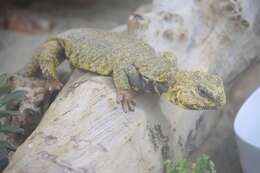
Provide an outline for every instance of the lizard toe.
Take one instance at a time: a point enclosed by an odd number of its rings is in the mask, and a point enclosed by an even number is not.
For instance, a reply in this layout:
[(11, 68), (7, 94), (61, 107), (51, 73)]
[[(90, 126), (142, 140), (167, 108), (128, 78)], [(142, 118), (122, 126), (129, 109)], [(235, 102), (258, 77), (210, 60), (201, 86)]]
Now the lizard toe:
[(121, 103), (123, 111), (126, 113), (129, 111), (127, 110), (132, 111), (134, 111), (135, 110), (136, 102), (133, 98), (133, 95), (131, 91), (123, 90), (119, 91), (117, 93), (117, 103), (119, 104)]

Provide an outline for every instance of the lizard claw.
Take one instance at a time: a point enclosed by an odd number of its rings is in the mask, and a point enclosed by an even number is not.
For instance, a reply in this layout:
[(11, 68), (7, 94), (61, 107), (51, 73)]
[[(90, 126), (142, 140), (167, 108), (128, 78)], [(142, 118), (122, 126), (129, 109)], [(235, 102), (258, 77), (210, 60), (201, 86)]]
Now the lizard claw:
[(125, 90), (120, 90), (118, 91), (117, 92), (117, 103), (120, 104), (121, 102), (122, 107), (124, 112), (127, 113), (128, 109), (129, 111), (133, 111), (135, 110), (136, 102), (133, 97), (133, 93), (131, 91)]
[(48, 89), (51, 93), (53, 91), (57, 91), (61, 90), (62, 86), (63, 88), (63, 84), (61, 82), (54, 80), (50, 80), (52, 81), (49, 81), (47, 85), (48, 85)]

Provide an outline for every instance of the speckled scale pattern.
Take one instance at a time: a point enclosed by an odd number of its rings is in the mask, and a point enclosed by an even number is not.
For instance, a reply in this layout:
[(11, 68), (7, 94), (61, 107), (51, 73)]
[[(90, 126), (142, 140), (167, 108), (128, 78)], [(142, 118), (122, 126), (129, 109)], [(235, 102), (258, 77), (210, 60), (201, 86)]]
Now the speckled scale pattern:
[[(158, 57), (153, 49), (146, 43), (133, 37), (120, 33), (109, 32), (101, 30), (83, 28), (85, 29), (75, 29), (67, 31), (50, 38), (49, 40), (40, 47), (40, 53), (36, 53), (34, 57), (39, 63), (42, 71), (46, 76), (50, 76), (55, 79), (57, 79), (55, 67), (59, 64), (58, 51), (60, 50), (64, 50), (66, 58), (69, 60), (70, 64), (78, 68), (104, 75), (113, 75), (114, 81), (117, 88), (124, 89), (130, 89), (131, 87), (126, 79), (128, 71), (134, 68), (138, 70), (138, 72), (150, 79), (157, 81), (167, 81), (165, 69), (168, 69), (169, 64), (164, 62), (162, 58)], [(124, 74), (116, 74), (118, 73), (126, 73)]]
[[(69, 45), (70, 49), (66, 50), (66, 55), (71, 59), (77, 59), (80, 63), (80, 61), (84, 61), (89, 63), (91, 68), (86, 70), (93, 71), (105, 75), (103, 68), (98, 68), (98, 65), (105, 66), (105, 67), (110, 66), (112, 70), (114, 64), (119, 63), (120, 66), (132, 64), (133, 65), (147, 75), (150, 75), (152, 72), (150, 67), (148, 72), (146, 69), (147, 63), (148, 61), (151, 67), (157, 64), (157, 66), (163, 66), (164, 64), (161, 58), (156, 56), (154, 49), (144, 42), (135, 38), (119, 33), (108, 32), (94, 29), (75, 29), (63, 33), (57, 36), (57, 37), (65, 40)], [(74, 65), (82, 65), (81, 63)], [(160, 67), (158, 67), (158, 69), (163, 69)]]
[(49, 78), (58, 81), (56, 67), (66, 58), (73, 67), (88, 71), (95, 72), (102, 75), (108, 75), (112, 76), (117, 91), (127, 90), (144, 91), (153, 92), (164, 95), (169, 101), (189, 109), (200, 109), (215, 108), (220, 105), (224, 105), (225, 97), (222, 80), (214, 81), (220, 77), (214, 75), (210, 75), (206, 73), (197, 73), (193, 72), (179, 71), (176, 66), (176, 58), (172, 53), (166, 52), (161, 56), (157, 56), (153, 48), (143, 41), (123, 33), (116, 33), (95, 29), (83, 28), (81, 29), (73, 29), (49, 38), (46, 42), (41, 45), (34, 55), (31, 62), (27, 67), (27, 75), (32, 76), (39, 71)]

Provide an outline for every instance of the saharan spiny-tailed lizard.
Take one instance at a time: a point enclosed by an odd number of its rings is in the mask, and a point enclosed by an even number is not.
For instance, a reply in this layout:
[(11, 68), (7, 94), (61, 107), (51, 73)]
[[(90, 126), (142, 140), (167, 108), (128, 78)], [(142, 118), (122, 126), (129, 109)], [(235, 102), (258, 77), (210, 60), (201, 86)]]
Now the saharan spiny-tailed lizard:
[(225, 94), (222, 80), (219, 76), (199, 71), (182, 71), (177, 69), (176, 64), (176, 58), (172, 53), (168, 52), (163, 53), (162, 56), (157, 56), (153, 48), (143, 41), (128, 35), (121, 33), (108, 32), (96, 29), (83, 28), (81, 29), (72, 29), (51, 37), (44, 43), (43, 43), (35, 53), (31, 61), (26, 68), (26, 74), (29, 76), (34, 76), (40, 72), (45, 76), (56, 89), (60, 89), (62, 85), (59, 81), (57, 74), (56, 67), (66, 58), (72, 66), (76, 68), (97, 73), (98, 74), (112, 76), (117, 93), (117, 102), (121, 103), (124, 111), (133, 110), (136, 104), (132, 95), (132, 91), (147, 92), (156, 93), (163, 96), (171, 102), (188, 109), (214, 109), (225, 104)]

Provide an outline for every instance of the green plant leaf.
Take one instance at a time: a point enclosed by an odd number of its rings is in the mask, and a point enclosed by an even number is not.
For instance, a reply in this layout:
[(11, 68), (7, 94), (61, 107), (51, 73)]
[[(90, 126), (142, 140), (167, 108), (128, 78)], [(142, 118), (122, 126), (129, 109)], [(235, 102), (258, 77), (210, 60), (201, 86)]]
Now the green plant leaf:
[(0, 147), (0, 160), (4, 160), (4, 158), (8, 158), (8, 154), (9, 152), (6, 148), (2, 147)]
[(9, 162), (8, 157), (8, 153), (11, 151), (15, 151), (16, 149), (16, 147), (5, 141), (1, 141), (0, 139), (0, 172), (1, 172), (5, 169)]
[(2, 96), (4, 94), (8, 93), (12, 90), (12, 86), (11, 85), (7, 85), (5, 86), (1, 86), (0, 89), (0, 96)]
[(216, 173), (215, 167), (214, 163), (210, 160), (208, 156), (204, 155), (201, 158), (197, 159), (196, 163), (193, 163), (192, 168), (192, 170), (191, 171), (188, 165), (188, 163), (186, 160), (182, 160), (176, 161), (174, 164), (172, 161), (168, 160), (165, 162), (166, 173)]
[(210, 160), (208, 156), (204, 155), (201, 158), (197, 159), (196, 164), (193, 164), (192, 171), (193, 169), (193, 173), (216, 173), (215, 167), (214, 163)]
[(9, 143), (5, 141), (0, 141), (0, 160), (2, 160), (6, 157), (8, 157), (8, 153), (11, 151), (15, 151), (16, 149), (14, 146)]
[(9, 163), (8, 156), (6, 155), (0, 155), (0, 172), (1, 172), (7, 167)]
[(166, 171), (166, 173), (172, 173), (174, 168), (174, 165), (172, 161), (170, 160), (166, 160), (164, 163)]
[(10, 111), (0, 110), (0, 118), (14, 116), (21, 114), (17, 111)]
[(16, 147), (8, 142), (6, 141), (0, 140), (0, 151), (1, 149), (1, 148), (5, 148), (9, 151), (15, 151), (16, 149)]
[(166, 169), (166, 173), (193, 173), (189, 170), (188, 165), (188, 164), (186, 160), (180, 160), (174, 163), (171, 161), (167, 160), (165, 163)]
[(0, 96), (5, 93), (7, 93), (11, 91), (12, 89), (12, 87), (9, 80), (10, 79), (10, 75), (6, 73), (2, 73), (1, 75), (0, 73)]
[(24, 129), (17, 127), (7, 125), (4, 125), (0, 126), (0, 132), (5, 133), (15, 133), (19, 134), (24, 133)]
[(13, 101), (20, 101), (24, 98), (25, 94), (25, 92), (23, 91), (15, 91), (5, 96), (1, 99), (0, 100), (0, 107), (1, 107)]

